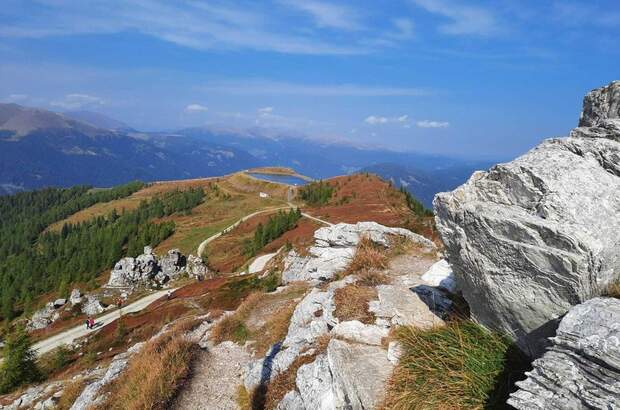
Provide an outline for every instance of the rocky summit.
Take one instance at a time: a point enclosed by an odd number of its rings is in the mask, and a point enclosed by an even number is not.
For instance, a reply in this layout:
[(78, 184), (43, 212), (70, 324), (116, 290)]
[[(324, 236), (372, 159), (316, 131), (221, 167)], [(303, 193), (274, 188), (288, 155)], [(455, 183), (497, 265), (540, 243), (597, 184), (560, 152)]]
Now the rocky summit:
[(438, 194), (434, 201), (437, 226), (446, 248), (447, 256), (474, 319), (489, 327), (510, 334), (525, 352), (533, 356), (540, 355), (557, 326), (557, 320), (573, 306), (601, 294), (612, 281), (617, 280), (620, 269), (620, 147), (617, 131), (620, 100), (620, 82), (614, 82), (585, 96), (579, 127), (568, 138), (547, 140), (529, 152), (509, 163), (497, 165), (486, 172), (476, 172), (466, 184), (451, 192)]

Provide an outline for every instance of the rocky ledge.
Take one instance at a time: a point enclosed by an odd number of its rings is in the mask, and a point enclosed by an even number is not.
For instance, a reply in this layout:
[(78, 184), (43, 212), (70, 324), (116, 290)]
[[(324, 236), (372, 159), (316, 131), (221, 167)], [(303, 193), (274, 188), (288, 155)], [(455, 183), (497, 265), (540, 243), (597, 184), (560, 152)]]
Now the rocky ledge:
[(408, 239), (424, 248), (431, 250), (435, 249), (434, 244), (429, 240), (406, 229), (387, 227), (374, 222), (360, 222), (356, 224), (343, 223), (318, 229), (314, 234), (315, 243), (308, 251), (308, 256), (299, 255), (293, 249), (284, 260), (284, 269), (282, 277), (284, 283), (299, 281), (323, 281), (333, 279), (336, 274), (346, 268), (355, 253), (356, 247), (363, 236), (367, 236), (371, 241), (386, 248), (390, 246), (390, 237), (403, 237)]
[(573, 306), (601, 294), (610, 283), (617, 279), (620, 271), (620, 145), (618, 138), (620, 95), (620, 81), (586, 95), (579, 126), (568, 138), (547, 140), (529, 152), (509, 163), (497, 165), (488, 171), (475, 173), (468, 182), (454, 191), (437, 195), (434, 202), (437, 226), (446, 248), (447, 256), (474, 319), (489, 327), (510, 334), (525, 352), (535, 357), (543, 353), (547, 337), (553, 335), (559, 318)]
[(508, 403), (519, 410), (608, 409), (620, 408), (620, 300), (608, 298), (595, 298), (572, 308), (560, 323), (556, 336), (551, 339), (553, 345), (541, 358), (534, 361), (532, 371), (527, 373), (527, 379), (517, 383), (519, 390), (511, 395)]

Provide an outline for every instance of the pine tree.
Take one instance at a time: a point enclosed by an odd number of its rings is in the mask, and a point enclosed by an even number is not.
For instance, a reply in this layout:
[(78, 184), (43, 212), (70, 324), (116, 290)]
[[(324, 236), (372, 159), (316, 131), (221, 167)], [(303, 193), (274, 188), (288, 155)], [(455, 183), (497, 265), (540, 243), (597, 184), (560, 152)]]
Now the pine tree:
[(31, 343), (28, 335), (24, 329), (19, 329), (7, 339), (4, 349), (4, 360), (0, 369), (0, 394), (5, 394), (24, 384), (35, 382), (41, 380), (41, 373), (38, 368), (35, 361), (35, 354), (31, 348)]

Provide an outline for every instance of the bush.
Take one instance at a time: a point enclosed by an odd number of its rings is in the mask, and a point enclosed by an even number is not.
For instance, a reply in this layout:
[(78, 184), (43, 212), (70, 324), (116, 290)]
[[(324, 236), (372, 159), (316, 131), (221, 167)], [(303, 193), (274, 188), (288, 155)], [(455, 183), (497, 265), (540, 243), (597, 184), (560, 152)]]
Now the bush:
[(22, 385), (42, 380), (42, 375), (35, 362), (36, 356), (31, 347), (31, 343), (28, 335), (23, 329), (19, 329), (7, 338), (4, 348), (2, 365), (0, 368), (0, 394), (4, 394), (12, 391)]
[(511, 343), (500, 335), (490, 332), (470, 321), (454, 321), (443, 327), (437, 327), (426, 330), (410, 327), (399, 328), (396, 332), (396, 337), (403, 347), (403, 354), (390, 382), (385, 407), (391, 409), (450, 409), (473, 408), (496, 408), (504, 403), (508, 389), (512, 384), (516, 376), (521, 374), (524, 361), (520, 355), (516, 355)]

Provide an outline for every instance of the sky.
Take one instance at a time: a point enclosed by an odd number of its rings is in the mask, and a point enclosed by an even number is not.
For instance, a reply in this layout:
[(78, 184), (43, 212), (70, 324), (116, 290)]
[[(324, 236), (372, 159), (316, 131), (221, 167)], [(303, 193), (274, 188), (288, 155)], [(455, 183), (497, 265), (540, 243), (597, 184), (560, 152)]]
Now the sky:
[(3, 0), (0, 10), (0, 101), (61, 111), (86, 110), (104, 113), (143, 131), (170, 130), (196, 126), (243, 129), (256, 127), (329, 141), (343, 141), (398, 150), (437, 153), (466, 158), (506, 160), (527, 151), (545, 138), (565, 135), (576, 125), (585, 92), (620, 78), (620, 4), (615, 0), (604, 1), (456, 0), (373, 0), (369, 1), (303, 0), (225, 1), (176, 0)]

